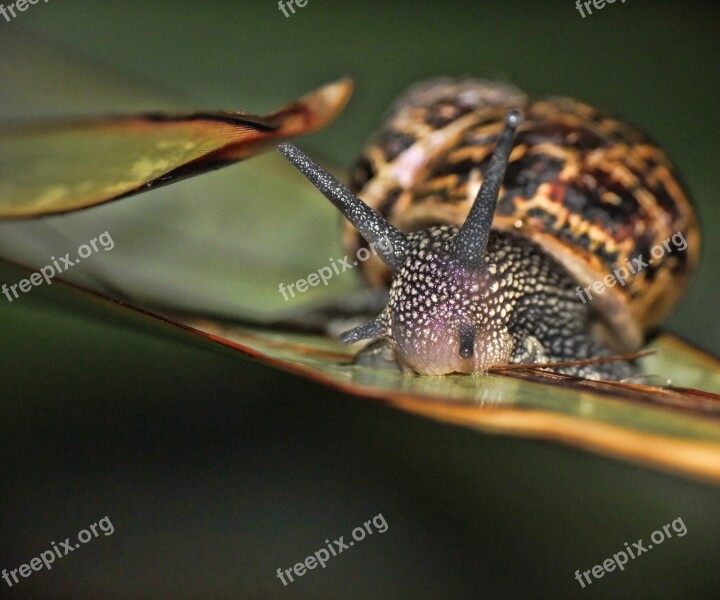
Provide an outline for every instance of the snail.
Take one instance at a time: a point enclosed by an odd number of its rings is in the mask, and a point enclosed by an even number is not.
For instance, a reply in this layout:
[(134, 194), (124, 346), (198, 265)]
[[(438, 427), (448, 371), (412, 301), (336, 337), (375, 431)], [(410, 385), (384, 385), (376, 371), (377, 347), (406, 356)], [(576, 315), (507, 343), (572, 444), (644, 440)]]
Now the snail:
[(636, 351), (678, 301), (698, 263), (700, 238), (694, 209), (676, 171), (663, 152), (634, 127), (568, 97), (531, 100), (513, 86), (486, 81), (440, 79), (413, 86), (395, 103), (384, 125), (360, 157), (347, 188), (290, 143), (279, 145), (279, 151), (337, 207), (347, 220), (343, 236), (350, 252), (371, 244), (377, 255), (361, 265), (365, 277), (372, 286), (389, 286), (389, 302), (376, 318), (341, 335), (343, 343), (373, 340), (357, 357), (388, 356), (404, 371), (425, 375), (486, 372), (490, 367), (511, 364), (576, 363), (554, 367), (558, 372), (591, 379), (634, 380), (642, 374), (635, 360), (590, 361)]

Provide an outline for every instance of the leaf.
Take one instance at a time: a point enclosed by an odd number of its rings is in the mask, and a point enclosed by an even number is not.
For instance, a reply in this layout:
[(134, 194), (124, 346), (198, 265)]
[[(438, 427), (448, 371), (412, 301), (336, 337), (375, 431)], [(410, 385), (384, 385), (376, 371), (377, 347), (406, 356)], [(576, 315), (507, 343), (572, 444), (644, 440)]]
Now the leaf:
[(315, 131), (331, 122), (342, 110), (350, 96), (353, 84), (344, 78), (320, 88), (266, 116), (251, 115), (241, 112), (203, 112), (180, 114), (156, 113), (120, 117), (39, 123), (0, 128), (0, 218), (32, 217), (76, 210), (145, 191), (240, 161), (283, 139)]
[[(350, 364), (352, 354), (337, 343), (320, 336), (308, 336), (241, 327), (227, 327), (205, 320), (184, 320), (192, 331), (239, 350), (259, 360), (353, 394), (386, 402), (397, 408), (434, 419), (485, 431), (557, 441), (621, 459), (720, 481), (720, 395), (687, 390), (602, 382), (565, 382), (560, 385), (553, 373), (531, 380), (516, 374), (473, 376), (424, 377)], [(644, 360), (647, 372), (660, 372), (685, 383), (705, 385), (720, 392), (720, 365), (717, 360), (670, 336), (661, 336), (649, 347), (657, 353)]]

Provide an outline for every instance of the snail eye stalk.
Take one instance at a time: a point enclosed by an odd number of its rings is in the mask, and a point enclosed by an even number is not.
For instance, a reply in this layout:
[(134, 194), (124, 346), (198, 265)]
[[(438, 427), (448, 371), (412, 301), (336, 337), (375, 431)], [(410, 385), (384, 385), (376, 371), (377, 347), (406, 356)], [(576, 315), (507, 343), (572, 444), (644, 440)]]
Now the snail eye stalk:
[(500, 189), (513, 145), (516, 129), (523, 121), (523, 113), (518, 110), (509, 110), (505, 116), (505, 125), (484, 177), (483, 182), (464, 224), (455, 241), (453, 252), (454, 256), (465, 266), (471, 269), (479, 267), (484, 258)]
[(407, 256), (407, 240), (405, 235), (391, 225), (381, 216), (356, 196), (345, 186), (296, 147), (288, 142), (279, 146), (279, 151), (319, 190), (330, 200), (355, 227), (367, 242), (373, 246), (384, 263), (394, 272), (398, 272), (404, 264)]

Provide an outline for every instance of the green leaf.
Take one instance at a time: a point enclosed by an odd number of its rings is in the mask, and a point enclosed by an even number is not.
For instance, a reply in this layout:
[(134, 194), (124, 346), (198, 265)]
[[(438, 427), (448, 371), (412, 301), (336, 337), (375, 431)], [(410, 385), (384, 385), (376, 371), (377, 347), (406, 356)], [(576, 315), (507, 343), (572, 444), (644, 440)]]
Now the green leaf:
[(240, 112), (153, 113), (106, 118), (83, 119), (0, 127), (0, 218), (32, 217), (77, 210), (142, 192), (243, 160), (284, 139), (314, 131), (334, 120), (349, 99), (353, 84), (347, 79), (324, 86), (264, 117)]
[[(441, 377), (425, 377), (351, 364), (352, 354), (340, 345), (324, 337), (218, 325), (206, 320), (188, 320), (193, 330), (279, 368), (293, 372), (350, 393), (383, 401), (401, 409), (435, 419), (485, 431), (552, 440), (630, 461), (713, 479), (720, 479), (720, 395), (687, 390), (640, 385), (577, 381), (550, 374), (536, 373), (531, 380), (515, 373), (494, 373), (481, 376), (452, 375)], [(718, 361), (671, 336), (661, 336), (649, 346), (656, 353), (643, 360), (646, 373), (660, 373), (677, 383), (720, 391), (720, 372)]]

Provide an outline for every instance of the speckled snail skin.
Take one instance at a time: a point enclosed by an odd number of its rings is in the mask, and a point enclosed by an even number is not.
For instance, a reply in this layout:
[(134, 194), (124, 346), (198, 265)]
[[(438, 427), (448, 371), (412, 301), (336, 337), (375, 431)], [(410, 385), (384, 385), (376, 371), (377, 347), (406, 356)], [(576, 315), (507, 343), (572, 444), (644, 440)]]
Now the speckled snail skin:
[[(351, 252), (372, 244), (378, 256), (362, 264), (365, 277), (374, 286), (390, 285), (389, 303), (377, 318), (340, 336), (345, 343), (375, 338), (367, 353), (389, 353), (404, 371), (428, 375), (484, 372), (491, 366), (518, 363), (568, 362), (610, 356), (639, 349), (648, 333), (669, 311), (680, 296), (699, 259), (699, 235), (693, 208), (668, 158), (639, 131), (584, 104), (565, 98), (530, 101), (515, 87), (484, 81), (454, 81), (442, 79), (416, 85), (400, 98), (355, 169), (348, 189), (289, 143), (279, 149), (348, 219), (344, 240)], [(633, 361), (621, 361), (560, 367), (556, 371), (592, 379), (633, 380), (641, 371)], [(580, 299), (582, 290), (596, 282), (608, 282), (599, 293), (590, 292), (590, 301)], [(622, 267), (624, 286), (606, 277)], [(685, 239), (685, 247), (673, 252), (669, 239)], [(642, 268), (631, 270), (631, 257), (640, 257)], [(660, 257), (650, 251), (658, 245), (666, 250)]]

